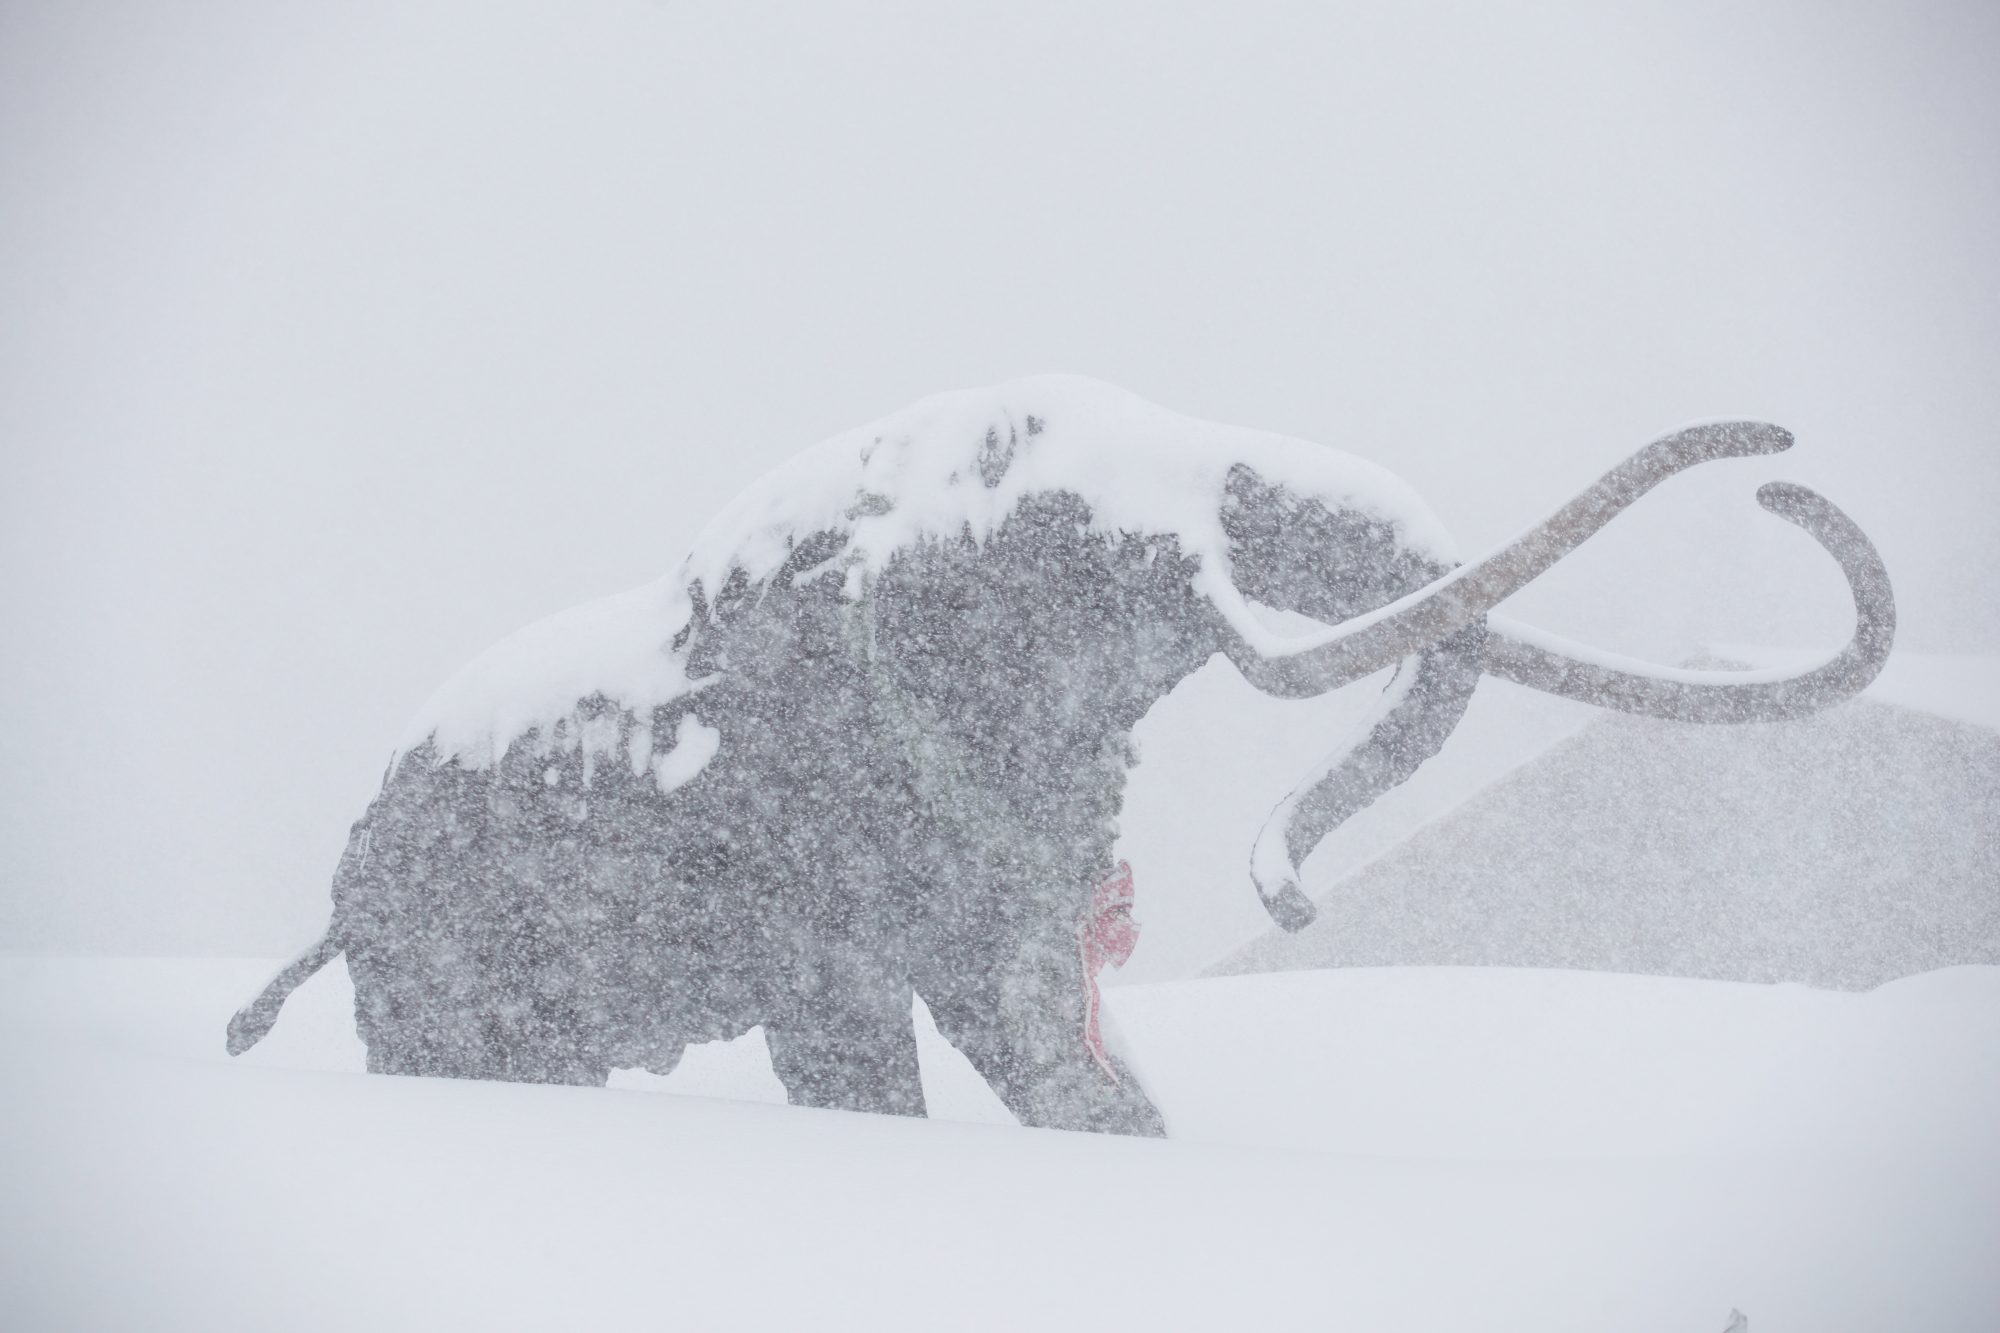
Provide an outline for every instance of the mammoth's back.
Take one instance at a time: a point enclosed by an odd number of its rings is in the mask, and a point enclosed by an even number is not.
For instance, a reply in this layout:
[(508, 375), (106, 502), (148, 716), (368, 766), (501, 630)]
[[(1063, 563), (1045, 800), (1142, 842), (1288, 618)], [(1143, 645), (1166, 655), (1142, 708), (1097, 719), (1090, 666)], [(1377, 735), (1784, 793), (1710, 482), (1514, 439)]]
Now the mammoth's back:
[[(1014, 660), (1060, 665), (1064, 634), (1078, 645), (1067, 657), (1075, 688), (1113, 697), (1108, 640), (1083, 631), (1131, 616), (1133, 602), (1154, 609), (1166, 582), (1134, 581), (1118, 548), (1135, 540), (1172, 550), (1193, 592), (1241, 622), (1242, 595), (1308, 601), (1306, 582), (1329, 587), (1324, 569), (1285, 584), (1286, 558), (1226, 529), (1234, 480), (1250, 474), (1386, 538), (1418, 564), (1450, 564), (1455, 556), (1440, 524), (1410, 489), (1383, 468), (1307, 441), (1180, 416), (1109, 384), (1074, 376), (1041, 376), (938, 395), (816, 445), (749, 487), (705, 528), (683, 565), (659, 582), (558, 613), (501, 641), (446, 682), (405, 730), (399, 755), (427, 744), (439, 760), (475, 769), (497, 763), (521, 737), (581, 723), (579, 704), (600, 698), (635, 720), (684, 703), (699, 715), (699, 694), (717, 683), (695, 656), (704, 617), (728, 598), (835, 596), (852, 605), (873, 582), (887, 585), (886, 613), (934, 623), (954, 650), (939, 656), (909, 638), (902, 670), (930, 697), (961, 700), (1006, 685), (1011, 671), (994, 645), (1027, 638)], [(1043, 545), (1040, 559), (985, 557), (1030, 531), (1050, 532), (1052, 502), (1081, 541)], [(1138, 658), (1142, 669), (1157, 659), (1163, 675), (1181, 669), (1174, 644), (1158, 644)], [(739, 652), (729, 672), (756, 671), (784, 655)], [(1232, 559), (1244, 564), (1259, 592), (1230, 584)], [(980, 600), (976, 616), (947, 614), (962, 594)], [(1063, 700), (1045, 691), (1043, 715), (1060, 721)], [(1188, 608), (1175, 603), (1163, 625), (1184, 623)], [(947, 681), (952, 661), (968, 676), (962, 685)], [(969, 633), (974, 620), (995, 632)]]

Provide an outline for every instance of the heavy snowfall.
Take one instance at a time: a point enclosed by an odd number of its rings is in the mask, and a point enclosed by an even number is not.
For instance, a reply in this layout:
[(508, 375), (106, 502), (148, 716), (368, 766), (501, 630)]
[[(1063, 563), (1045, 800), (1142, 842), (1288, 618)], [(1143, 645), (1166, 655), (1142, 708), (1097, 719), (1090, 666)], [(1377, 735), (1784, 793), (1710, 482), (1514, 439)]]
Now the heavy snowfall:
[(1941, 3), (1859, 15), (1788, 2), (1660, 8), (1007, 6), (415, 6), (348, 12), (224, 1), (194, 9), (15, 8), (0, 16), (1, 596), (18, 630), (0, 685), (13, 744), (0, 865), (0, 1325), (25, 1329), (672, 1328), (1986, 1330), (2000, 1319), (2000, 484), (2000, 267), (1995, 16)]

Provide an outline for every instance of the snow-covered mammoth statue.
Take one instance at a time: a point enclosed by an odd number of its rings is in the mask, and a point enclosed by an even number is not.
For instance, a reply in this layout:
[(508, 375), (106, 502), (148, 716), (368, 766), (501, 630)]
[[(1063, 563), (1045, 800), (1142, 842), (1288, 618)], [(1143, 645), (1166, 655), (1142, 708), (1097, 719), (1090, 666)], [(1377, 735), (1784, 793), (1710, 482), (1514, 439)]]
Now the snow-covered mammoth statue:
[[(1893, 600), (1876, 552), (1845, 515), (1804, 487), (1767, 484), (1759, 501), (1819, 539), (1847, 574), (1858, 612), (1853, 640), (1820, 667), (1797, 675), (1683, 672), (1612, 659), (1487, 614), (1662, 479), (1703, 461), (1784, 450), (1787, 432), (1750, 421), (1700, 425), (1649, 443), (1519, 541), (1462, 565), (1431, 512), (1390, 473), (1319, 445), (1187, 419), (1090, 380), (1043, 378), (937, 397), (815, 447), (753, 486), (709, 526), (682, 567), (659, 583), (552, 617), (499, 644), (448, 683), (414, 722), (335, 872), (330, 929), (230, 1023), (232, 1053), (260, 1039), (292, 987), (343, 950), (355, 981), (357, 1022), (373, 1071), (600, 1084), (612, 1068), (671, 1069), (686, 1045), (765, 1027), (777, 1073), (794, 1102), (921, 1114), (911, 992), (1024, 1124), (1159, 1134), (1161, 1117), (1097, 1030), (1095, 971), (1131, 948), (1129, 878), (1115, 875), (1113, 846), (1133, 727), (1179, 680), (1221, 653), (1259, 690), (1304, 697), (1395, 668), (1374, 726), (1282, 801), (1252, 853), (1252, 876), (1274, 918), (1294, 930), (1312, 919), (1295, 867), (1328, 831), (1414, 771), (1455, 727), (1482, 672), (1617, 709), (1704, 723), (1786, 719), (1853, 695), (1881, 668), (1893, 634)], [(1273, 635), (1252, 602), (1311, 616), (1327, 627), (1303, 638)]]

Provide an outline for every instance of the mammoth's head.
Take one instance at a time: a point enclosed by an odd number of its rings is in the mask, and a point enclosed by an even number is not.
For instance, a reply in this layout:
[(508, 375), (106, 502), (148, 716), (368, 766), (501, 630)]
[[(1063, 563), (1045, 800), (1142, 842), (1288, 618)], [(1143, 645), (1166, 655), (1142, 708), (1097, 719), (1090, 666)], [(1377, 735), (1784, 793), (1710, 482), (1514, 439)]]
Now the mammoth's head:
[(1248, 602), (1334, 624), (1352, 620), (1411, 593), (1446, 574), (1458, 562), (1435, 523), (1411, 524), (1406, 516), (1423, 512), (1413, 497), (1397, 493), (1394, 505), (1358, 503), (1320, 494), (1241, 462), (1230, 465), (1221, 488), (1217, 516), (1225, 544), (1229, 589)]
[[(1291, 930), (1310, 922), (1314, 911), (1298, 885), (1298, 864), (1326, 834), (1434, 753), (1459, 719), (1481, 672), (1600, 706), (1685, 722), (1775, 721), (1804, 715), (1855, 694), (1879, 672), (1893, 643), (1894, 605), (1885, 570), (1866, 536), (1834, 506), (1802, 486), (1771, 482), (1757, 492), (1761, 505), (1814, 536), (1838, 560), (1856, 603), (1856, 629), (1848, 645), (1810, 671), (1795, 675), (1679, 671), (1617, 658), (1488, 615), (1495, 607), (1665, 478), (1698, 462), (1779, 452), (1792, 444), (1790, 433), (1761, 422), (1717, 422), (1686, 429), (1648, 444), (1521, 538), (1475, 564), (1459, 565), (1363, 506), (1337, 504), (1241, 465), (1230, 473), (1221, 508), (1230, 562), (1229, 586), (1211, 589), (1226, 617), (1223, 650), (1252, 684), (1294, 698), (1333, 689), (1392, 664), (1400, 665), (1375, 724), (1349, 748), (1334, 755), (1275, 810), (1253, 852), (1253, 877), (1274, 919)], [(1239, 603), (1255, 602), (1305, 614), (1324, 628), (1280, 641)]]

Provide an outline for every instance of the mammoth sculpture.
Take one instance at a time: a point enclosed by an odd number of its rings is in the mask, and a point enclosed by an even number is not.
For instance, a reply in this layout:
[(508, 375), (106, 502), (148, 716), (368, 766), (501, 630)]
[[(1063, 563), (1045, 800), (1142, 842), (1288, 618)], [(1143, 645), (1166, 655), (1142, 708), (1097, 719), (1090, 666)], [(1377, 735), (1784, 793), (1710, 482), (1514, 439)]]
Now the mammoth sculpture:
[[(1804, 487), (1773, 482), (1758, 493), (1764, 507), (1810, 532), (1842, 566), (1857, 605), (1852, 641), (1802, 675), (1682, 672), (1611, 658), (1487, 614), (1657, 483), (1698, 462), (1785, 450), (1789, 434), (1751, 421), (1698, 425), (1650, 443), (1525, 536), (1478, 563), (1460, 564), (1434, 516), (1383, 469), (1305, 442), (1190, 420), (1093, 381), (1051, 377), (936, 397), (813, 448), (746, 491), (707, 528), (682, 567), (659, 583), (556, 615), (499, 644), (444, 686), (413, 723), (335, 872), (330, 929), (230, 1023), (233, 1054), (262, 1038), (292, 988), (345, 951), (371, 1071), (597, 1084), (614, 1068), (672, 1069), (686, 1045), (765, 1027), (775, 1070), (795, 1103), (921, 1114), (911, 993), (1024, 1124), (1157, 1135), (1162, 1118), (1096, 1028), (1096, 970), (1131, 949), (1130, 875), (1113, 874), (1115, 828), (1136, 722), (1179, 681), (1221, 653), (1259, 690), (1304, 697), (1395, 668), (1373, 725), (1280, 803), (1252, 853), (1252, 877), (1274, 919), (1295, 930), (1313, 916), (1295, 867), (1325, 835), (1439, 750), (1484, 672), (1614, 709), (1703, 723), (1796, 717), (1856, 693), (1883, 665), (1893, 634), (1893, 599), (1875, 550), (1844, 514)], [(1301, 613), (1326, 627), (1302, 638), (1273, 635), (1252, 604)]]

